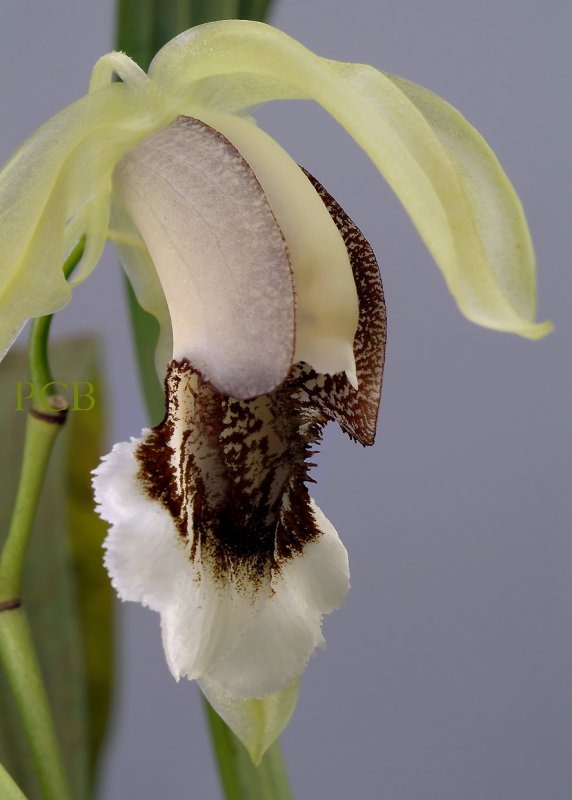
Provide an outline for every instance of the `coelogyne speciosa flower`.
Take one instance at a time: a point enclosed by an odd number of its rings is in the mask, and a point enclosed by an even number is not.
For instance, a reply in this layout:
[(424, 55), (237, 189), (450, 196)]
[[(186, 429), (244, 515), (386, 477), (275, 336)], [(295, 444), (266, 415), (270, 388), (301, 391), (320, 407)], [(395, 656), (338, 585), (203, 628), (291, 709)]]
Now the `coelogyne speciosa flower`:
[[(312, 501), (307, 491), (309, 460), (326, 422), (332, 419), (361, 444), (373, 443), (380, 394), (386, 329), (383, 293), (375, 257), (362, 234), (327, 191), (257, 127), (249, 114), (253, 106), (272, 99), (311, 98), (328, 110), (362, 146), (398, 195), (442, 272), (462, 312), (476, 323), (535, 339), (551, 327), (535, 323), (535, 267), (529, 235), (519, 201), (490, 148), (456, 110), (424, 88), (366, 66), (337, 63), (317, 57), (283, 33), (260, 23), (227, 21), (194, 28), (171, 41), (156, 55), (147, 75), (125, 55), (111, 52), (95, 65), (89, 95), (62, 111), (25, 142), (0, 174), (0, 352), (5, 352), (27, 319), (59, 310), (69, 299), (72, 284), (84, 280), (97, 262), (107, 237), (113, 239), (141, 304), (161, 322), (156, 368), (165, 381), (167, 415), (159, 426), (115, 447), (96, 471), (94, 483), (99, 512), (110, 524), (105, 561), (119, 595), (159, 611), (166, 657), (172, 674), (198, 680), (205, 694), (257, 759), (285, 725), (295, 703), (298, 679), (321, 639), (321, 618), (340, 604), (348, 588), (347, 554), (331, 524)], [(83, 235), (87, 243), (71, 282), (63, 277), (62, 262)]]

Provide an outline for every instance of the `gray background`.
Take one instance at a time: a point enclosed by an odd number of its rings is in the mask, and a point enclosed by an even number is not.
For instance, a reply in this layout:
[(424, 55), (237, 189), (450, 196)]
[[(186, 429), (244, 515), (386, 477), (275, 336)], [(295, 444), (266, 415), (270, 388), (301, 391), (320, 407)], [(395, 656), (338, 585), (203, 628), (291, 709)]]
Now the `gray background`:
[[(572, 790), (572, 553), (570, 493), (570, 165), (569, 46), (572, 18), (567, 0), (456, 0), (358, 0), (337, 5), (327, 0), (278, 0), (273, 22), (325, 56), (373, 64), (426, 85), (456, 104), (489, 139), (520, 193), (529, 218), (539, 262), (540, 318), (553, 318), (557, 331), (538, 344), (478, 329), (460, 317), (428, 255), (399, 205), (358, 148), (320, 111), (301, 103), (266, 108), (259, 119), (328, 188), (369, 236), (382, 264), (391, 333), (377, 446), (366, 451), (331, 430), (326, 434), (315, 497), (340, 533), (350, 553), (353, 586), (345, 606), (325, 622), (327, 649), (312, 660), (303, 680), (299, 706), (283, 740), (295, 794), (300, 800), (378, 797), (393, 800), (568, 800)], [(162, 655), (157, 616), (133, 605), (121, 610), (121, 690), (102, 788), (102, 798), (215, 799), (219, 791), (195, 686), (173, 683)], [(0, 36), (0, 156), (4, 157), (46, 117), (85, 92), (92, 63), (112, 46), (113, 6), (112, 0), (3, 0)], [(138, 433), (145, 420), (138, 396), (117, 266), (112, 252), (57, 322), (59, 330), (100, 329), (105, 338), (114, 412), (111, 442)]]

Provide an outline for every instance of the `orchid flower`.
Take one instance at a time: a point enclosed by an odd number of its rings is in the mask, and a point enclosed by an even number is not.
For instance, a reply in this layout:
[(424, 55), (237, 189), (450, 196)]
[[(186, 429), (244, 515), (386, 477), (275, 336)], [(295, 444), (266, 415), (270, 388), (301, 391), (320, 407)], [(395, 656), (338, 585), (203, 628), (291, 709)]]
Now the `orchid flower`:
[[(545, 335), (551, 325), (535, 323), (535, 264), (529, 234), (519, 200), (488, 145), (455, 109), (426, 89), (370, 67), (321, 59), (282, 32), (260, 23), (224, 20), (183, 32), (159, 51), (146, 74), (123, 53), (109, 53), (93, 69), (89, 94), (50, 120), (24, 143), (0, 173), (0, 353), (4, 354), (28, 318), (59, 311), (97, 263), (107, 238), (113, 240), (139, 301), (161, 323), (156, 368), (165, 381), (167, 415), (159, 426), (115, 447), (96, 470), (94, 482), (99, 514), (110, 523), (105, 562), (119, 595), (159, 611), (166, 658), (173, 675), (197, 680), (206, 696), (258, 760), (286, 723), (295, 704), (298, 681), (311, 655), (322, 642), (321, 617), (341, 604), (349, 584), (347, 554), (335, 530), (307, 493), (309, 459), (330, 419), (361, 444), (373, 444), (380, 393), (386, 331), (383, 292), (375, 258), (363, 235), (324, 188), (257, 126), (250, 115), (253, 106), (274, 99), (304, 98), (318, 101), (361, 145), (398, 196), (438, 266), (461, 311), (473, 322), (533, 339)], [(87, 246), (72, 280), (65, 280), (61, 264), (83, 235)]]

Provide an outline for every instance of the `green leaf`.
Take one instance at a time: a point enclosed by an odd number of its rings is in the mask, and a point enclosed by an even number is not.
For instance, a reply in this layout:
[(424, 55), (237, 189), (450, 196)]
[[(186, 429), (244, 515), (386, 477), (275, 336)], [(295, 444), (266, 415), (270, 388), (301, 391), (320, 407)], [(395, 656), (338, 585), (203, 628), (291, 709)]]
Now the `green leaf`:
[[(146, 70), (156, 52), (167, 42), (179, 33), (195, 25), (217, 20), (241, 17), (239, 0), (152, 0), (121, 0), (118, 4), (117, 31), (117, 48), (125, 52)], [(248, 0), (244, 6), (265, 6), (269, 0)], [(248, 16), (251, 20), (256, 17)]]
[(155, 51), (155, 0), (120, 0), (117, 5), (117, 48), (123, 51), (146, 71)]
[[(101, 543), (106, 529), (93, 512), (89, 473), (101, 451), (100, 439), (102, 419), (100, 398), (96, 394), (96, 404), (91, 411), (69, 411), (69, 422), (54, 449), (34, 527), (25, 572), (23, 595), (64, 755), (73, 797), (82, 800), (89, 797), (94, 768), (106, 725), (111, 685), (111, 590), (102, 566)], [(3, 446), (0, 452), (0, 532), (6, 532), (16, 489), (26, 415), (27, 402), (18, 399), (18, 383), (27, 380), (26, 356), (22, 353), (11, 352), (0, 367), (0, 434)], [(30, 800), (41, 796), (15, 706), (2, 673), (0, 677), (0, 759)], [(92, 340), (82, 337), (52, 347), (52, 360), (57, 378), (63, 382), (90, 381), (99, 390), (96, 367), (96, 349)], [(78, 396), (76, 406), (88, 404), (88, 398)], [(71, 390), (68, 398), (73, 407), (74, 396)], [(80, 393), (88, 387), (78, 386)]]
[[(239, 15), (239, 0), (192, 0), (192, 2), (187, 2), (191, 12), (190, 17), (190, 23), (187, 27), (193, 26), (217, 20), (237, 18)], [(157, 0), (160, 4), (162, 0)], [(165, 4), (160, 5), (163, 8)]]
[[(109, 719), (113, 680), (113, 593), (108, 574), (104, 568), (102, 544), (108, 528), (95, 512), (90, 472), (98, 465), (103, 449), (103, 434), (105, 414), (104, 392), (97, 364), (97, 349), (93, 341), (85, 340), (81, 347), (83, 365), (77, 364), (76, 380), (90, 381), (94, 389), (94, 407), (87, 409), (90, 402), (89, 396), (78, 397), (78, 404), (85, 410), (71, 411), (68, 416), (65, 472), (68, 495), (67, 513), (68, 517), (69, 546), (75, 580), (79, 618), (81, 627), (82, 659), (85, 667), (88, 725), (88, 744), (90, 777), (93, 782)], [(59, 366), (60, 350), (56, 345), (53, 356), (56, 374), (69, 374), (69, 367)]]
[(239, 12), (237, 16), (242, 19), (248, 19), (258, 21), (262, 21), (267, 19), (269, 15), (273, 0), (240, 0)]

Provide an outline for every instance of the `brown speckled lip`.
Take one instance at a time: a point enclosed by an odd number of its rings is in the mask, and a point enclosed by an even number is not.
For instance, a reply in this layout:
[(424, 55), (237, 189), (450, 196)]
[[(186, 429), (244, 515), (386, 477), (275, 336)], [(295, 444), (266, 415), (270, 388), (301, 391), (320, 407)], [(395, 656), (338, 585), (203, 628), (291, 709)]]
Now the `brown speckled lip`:
[(246, 401), (220, 395), (187, 360), (171, 363), (164, 383), (168, 407), (166, 417), (137, 448), (139, 475), (148, 495), (163, 504), (172, 517), (182, 542), (188, 546), (189, 559), (209, 569), (215, 580), (225, 583), (232, 579), (238, 589), (247, 592), (257, 588), (320, 534), (312, 512), (307, 486), (312, 455), (317, 450), (325, 423), (334, 419), (349, 436), (365, 445), (373, 444), (380, 399), (386, 336), (386, 317), (382, 285), (375, 256), (365, 238), (343, 210), (313, 177), (306, 173), (342, 235), (349, 256), (358, 295), (360, 313), (354, 348), (359, 386), (355, 391), (343, 373), (321, 376), (305, 363), (295, 364), (283, 384), (272, 392)]

